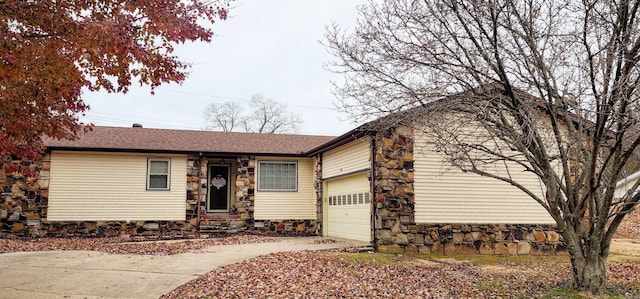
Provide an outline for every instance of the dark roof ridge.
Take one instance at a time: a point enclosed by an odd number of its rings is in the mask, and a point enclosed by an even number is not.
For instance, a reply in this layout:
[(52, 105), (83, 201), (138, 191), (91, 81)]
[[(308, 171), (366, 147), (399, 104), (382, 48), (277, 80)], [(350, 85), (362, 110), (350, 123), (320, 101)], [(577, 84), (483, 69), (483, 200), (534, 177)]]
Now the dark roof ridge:
[(184, 129), (164, 128), (142, 127), (105, 126), (99, 125), (94, 125), (93, 128), (103, 128), (126, 129), (132, 129), (155, 130), (169, 131), (192, 132), (212, 133), (231, 134), (245, 134), (249, 135), (253, 134), (258, 135), (268, 135), (291, 136), (299, 136), (322, 137), (337, 137), (330, 135), (308, 134), (284, 133), (267, 133), (249, 132), (227, 131), (221, 131), (202, 129)]
[(214, 131), (127, 127), (95, 126), (89, 131), (81, 134), (77, 140), (58, 140), (50, 138), (44, 138), (44, 142), (49, 150), (56, 149), (98, 151), (108, 150), (113, 151), (200, 153), (214, 154), (221, 153), (231, 153), (281, 155), (301, 155), (310, 149), (314, 148), (335, 138), (334, 136), (305, 135), (295, 134), (270, 134)]

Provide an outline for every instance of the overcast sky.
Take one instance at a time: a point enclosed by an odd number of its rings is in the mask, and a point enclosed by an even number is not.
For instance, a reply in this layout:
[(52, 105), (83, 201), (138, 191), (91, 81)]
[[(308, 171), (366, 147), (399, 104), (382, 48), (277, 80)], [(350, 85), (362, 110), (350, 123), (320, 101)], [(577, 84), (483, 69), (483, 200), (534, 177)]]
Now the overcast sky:
[(209, 103), (233, 100), (248, 106), (251, 96), (257, 93), (287, 104), (290, 111), (300, 114), (304, 122), (299, 133), (318, 135), (340, 135), (357, 126), (333, 109), (334, 96), (331, 92), (330, 80), (342, 78), (326, 70), (323, 65), (332, 59), (320, 42), (323, 38), (326, 26), (334, 21), (344, 27), (354, 27), (357, 16), (356, 6), (366, 1), (315, 0), (311, 1), (277, 0), (264, 1), (250, 0), (233, 1), (229, 19), (212, 25), (216, 36), (211, 43), (187, 44), (179, 46), (176, 52), (181, 59), (192, 63), (189, 78), (181, 85), (173, 84), (160, 86), (152, 96), (149, 88), (141, 88), (134, 84), (127, 94), (85, 93), (84, 97), (91, 109), (81, 121), (108, 126), (130, 126), (134, 123), (140, 123), (149, 128), (200, 129), (204, 127), (203, 111)]

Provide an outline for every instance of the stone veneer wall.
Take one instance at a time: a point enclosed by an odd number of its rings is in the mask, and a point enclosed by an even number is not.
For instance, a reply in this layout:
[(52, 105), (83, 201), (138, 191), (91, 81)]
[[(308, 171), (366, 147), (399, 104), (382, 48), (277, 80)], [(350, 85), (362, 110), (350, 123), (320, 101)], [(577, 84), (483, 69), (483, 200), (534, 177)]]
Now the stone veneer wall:
[(236, 190), (234, 206), (234, 212), (239, 215), (241, 220), (245, 222), (245, 226), (251, 226), (253, 225), (255, 201), (255, 179), (256, 161), (255, 156), (245, 156), (237, 158), (237, 165)]
[[(198, 155), (189, 155), (187, 163), (187, 182), (186, 215), (186, 219), (191, 225), (195, 226), (197, 225), (198, 207), (198, 200), (202, 192), (201, 188), (202, 174), (206, 174), (206, 163)], [(205, 172), (201, 172), (204, 167)], [(206, 175), (204, 179), (206, 182)], [(206, 184), (205, 189), (206, 191)]]
[(565, 250), (561, 237), (553, 225), (514, 224), (429, 224), (415, 223), (414, 213), (415, 201), (413, 186), (414, 178), (413, 129), (405, 126), (399, 126), (379, 133), (375, 136), (376, 151), (375, 158), (375, 229), (375, 246), (378, 252), (398, 253), (418, 252), (444, 254), (508, 254), (512, 255), (531, 254), (555, 254)]
[(253, 228), (256, 232), (265, 233), (272, 233), (281, 235), (304, 236), (313, 236), (317, 235), (317, 221), (315, 220), (260, 220), (255, 223), (261, 223), (261, 226), (254, 226)]
[[(42, 235), (41, 228), (42, 219), (46, 217), (48, 202), (48, 192), (50, 161), (50, 155), (45, 155), (42, 160), (35, 163), (25, 163), (21, 161), (14, 161), (3, 169), (0, 167), (0, 235)], [(17, 170), (20, 166), (25, 167), (39, 175), (36, 179), (23, 176)]]
[(406, 229), (399, 231), (392, 229), (379, 231), (378, 251), (389, 253), (406, 253), (415, 252), (435, 254), (469, 254), (498, 255), (550, 255), (567, 252), (561, 237), (553, 225), (517, 224), (409, 224)]
[(323, 235), (323, 191), (322, 168), (322, 155), (317, 155), (314, 159), (314, 186), (316, 197), (316, 216), (315, 235)]

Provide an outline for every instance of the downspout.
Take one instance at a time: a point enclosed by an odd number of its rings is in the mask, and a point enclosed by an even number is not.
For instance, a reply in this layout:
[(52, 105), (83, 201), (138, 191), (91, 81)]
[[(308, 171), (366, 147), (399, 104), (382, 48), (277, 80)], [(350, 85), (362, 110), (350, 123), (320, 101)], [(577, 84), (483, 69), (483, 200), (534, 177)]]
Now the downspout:
[(376, 163), (376, 143), (375, 136), (371, 136), (371, 158), (370, 175), (369, 180), (370, 178), (371, 200), (371, 210), (372, 208), (371, 215), (372, 215), (371, 220), (371, 225), (373, 233), (373, 244), (374, 251), (377, 251), (377, 231), (376, 224), (377, 220), (376, 209), (376, 195), (375, 191), (376, 169), (375, 167)]
[(197, 174), (198, 178), (196, 194), (197, 202), (197, 214), (196, 212), (197, 221), (196, 223), (198, 232), (200, 231), (201, 205), (202, 175), (202, 153), (199, 153), (198, 158), (198, 165)]

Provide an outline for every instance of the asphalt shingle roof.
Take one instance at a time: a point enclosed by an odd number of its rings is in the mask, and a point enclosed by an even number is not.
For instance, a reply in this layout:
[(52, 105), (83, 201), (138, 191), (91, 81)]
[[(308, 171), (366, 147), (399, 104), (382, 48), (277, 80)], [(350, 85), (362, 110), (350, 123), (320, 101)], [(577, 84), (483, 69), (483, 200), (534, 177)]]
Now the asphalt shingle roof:
[(298, 135), (286, 134), (267, 134), (185, 130), (159, 129), (132, 127), (109, 127), (95, 126), (92, 131), (86, 133), (76, 140), (62, 140), (44, 139), (45, 145), (50, 149), (99, 150), (140, 151), (181, 152), (206, 153), (232, 153), (255, 154), (284, 154), (299, 155), (330, 141), (336, 137), (330, 136)]

